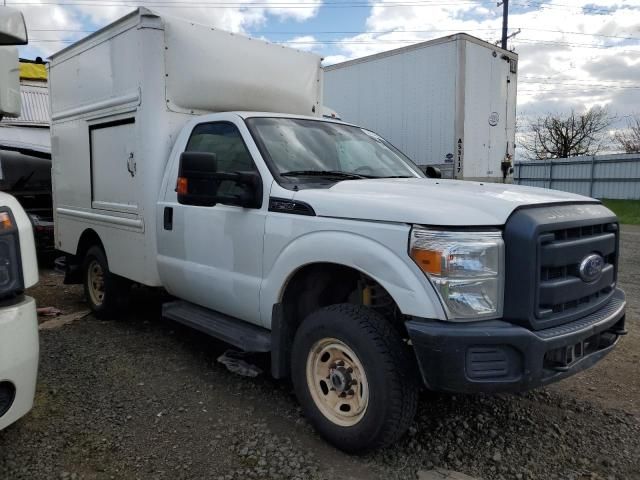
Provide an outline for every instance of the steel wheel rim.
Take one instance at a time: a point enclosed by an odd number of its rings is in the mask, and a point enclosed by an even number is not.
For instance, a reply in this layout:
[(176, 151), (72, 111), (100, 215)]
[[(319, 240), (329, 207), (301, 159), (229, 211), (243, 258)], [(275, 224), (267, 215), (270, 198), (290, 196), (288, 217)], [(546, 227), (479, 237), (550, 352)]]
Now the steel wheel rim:
[(357, 356), (350, 347), (343, 342), (334, 338), (323, 338), (315, 343), (310, 350), (307, 358), (306, 373), (308, 387), (313, 400), (317, 407), (324, 416), (333, 423), (340, 426), (350, 427), (355, 425), (362, 420), (366, 412), (369, 399), (369, 388), (364, 367)]
[(98, 260), (92, 260), (89, 265), (88, 270), (88, 290), (91, 301), (94, 305), (99, 306), (103, 304), (105, 293), (104, 271)]

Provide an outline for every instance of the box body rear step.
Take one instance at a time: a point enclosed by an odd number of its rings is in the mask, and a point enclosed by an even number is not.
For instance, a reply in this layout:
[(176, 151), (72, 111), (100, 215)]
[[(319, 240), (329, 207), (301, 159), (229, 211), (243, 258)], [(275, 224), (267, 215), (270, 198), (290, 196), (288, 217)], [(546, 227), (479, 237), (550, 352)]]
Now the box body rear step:
[(232, 345), (245, 351), (258, 352), (271, 352), (271, 332), (266, 329), (185, 301), (175, 301), (164, 304), (162, 308), (162, 316), (188, 326)]

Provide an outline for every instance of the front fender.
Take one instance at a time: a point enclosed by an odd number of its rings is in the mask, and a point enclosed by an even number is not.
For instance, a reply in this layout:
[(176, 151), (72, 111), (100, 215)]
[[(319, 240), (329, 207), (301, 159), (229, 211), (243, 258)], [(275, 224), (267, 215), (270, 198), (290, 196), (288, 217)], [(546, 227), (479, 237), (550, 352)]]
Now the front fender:
[(349, 232), (324, 230), (309, 233), (295, 238), (282, 249), (275, 259), (262, 284), (260, 300), (262, 320), (266, 328), (270, 328), (272, 306), (281, 301), (288, 282), (299, 269), (314, 263), (333, 263), (353, 268), (367, 275), (382, 285), (392, 297), (403, 314), (435, 319), (445, 320), (446, 317), (436, 293), (427, 279), (405, 252), (397, 253), (384, 244), (363, 235)]

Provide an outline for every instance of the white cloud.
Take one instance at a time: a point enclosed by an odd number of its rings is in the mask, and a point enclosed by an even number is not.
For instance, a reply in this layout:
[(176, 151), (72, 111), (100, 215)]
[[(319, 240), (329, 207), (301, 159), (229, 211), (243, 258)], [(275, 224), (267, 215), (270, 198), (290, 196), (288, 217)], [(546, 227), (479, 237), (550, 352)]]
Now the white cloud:
[(294, 48), (299, 50), (310, 51), (317, 49), (318, 45), (315, 37), (311, 35), (306, 35), (302, 36), (298, 36), (284, 42), (282, 43), (289, 47)]
[[(69, 44), (69, 40), (76, 40), (87, 34), (58, 30), (85, 30), (88, 24), (102, 27), (114, 21), (133, 10), (134, 6), (107, 6), (89, 5), (91, 1), (108, 5), (111, 3), (107, 0), (86, 0), (83, 5), (73, 6), (56, 6), (45, 4), (38, 6), (21, 6), (20, 8), (25, 14), (30, 37), (34, 40), (28, 48), (22, 50), (34, 55), (47, 56)], [(290, 6), (283, 6), (282, 0), (238, 0), (238, 4), (243, 3), (243, 8), (207, 8), (216, 5), (205, 0), (179, 0), (182, 2), (194, 5), (177, 8), (165, 7), (152, 7), (151, 9), (164, 14), (180, 17), (235, 32), (244, 33), (250, 28), (264, 24), (270, 18), (282, 20), (286, 19), (302, 22), (316, 16), (321, 5), (317, 0), (301, 0)], [(136, 0), (126, 1), (127, 5), (137, 5)], [(41, 3), (40, 0), (33, 0), (33, 3)]]
[(338, 63), (344, 62), (350, 59), (348, 56), (344, 55), (329, 55), (325, 57), (324, 58), (323, 63), (322, 61), (323, 66), (327, 66), (332, 65)]
[(81, 23), (73, 12), (61, 6), (48, 5), (46, 6), (33, 6), (20, 6), (20, 10), (23, 12), (27, 26), (30, 43), (30, 46), (26, 48), (21, 48), (21, 52), (25, 50), (36, 55), (45, 56), (49, 53), (60, 49), (68, 45), (62, 41), (67, 37), (69, 33), (58, 30), (78, 30), (83, 28)]
[[(522, 32), (510, 43), (519, 55), (519, 114), (521, 121), (526, 122), (526, 117), (542, 115), (550, 111), (580, 110), (596, 105), (606, 106), (614, 113), (626, 114), (640, 105), (640, 89), (631, 87), (640, 86), (640, 5), (620, 0), (596, 0), (588, 4), (575, 0), (564, 0), (560, 2), (540, 1), (525, 10), (513, 7), (508, 21), (512, 29), (521, 28)], [(374, 2), (366, 24), (367, 30), (371, 32), (343, 38), (338, 52), (324, 61), (328, 64), (339, 60), (355, 58), (462, 31), (493, 43), (501, 37), (502, 8), (490, 8), (487, 4), (464, 2), (436, 5), (390, 7)], [(637, 41), (588, 34), (635, 37)], [(398, 3), (407, 4), (406, 0), (392, 0)]]

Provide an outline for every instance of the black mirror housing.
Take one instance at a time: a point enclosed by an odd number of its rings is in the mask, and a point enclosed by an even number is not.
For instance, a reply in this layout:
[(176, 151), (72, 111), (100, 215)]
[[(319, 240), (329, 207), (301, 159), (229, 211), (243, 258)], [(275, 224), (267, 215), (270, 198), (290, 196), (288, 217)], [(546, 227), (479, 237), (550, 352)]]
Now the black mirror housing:
[(245, 208), (260, 208), (262, 203), (262, 184), (260, 176), (256, 173), (242, 172), (234, 172), (232, 173), (219, 173), (218, 175), (224, 180), (234, 181), (236, 185), (236, 189), (241, 190), (237, 193), (232, 195), (216, 195), (216, 202), (227, 205), (239, 206)]
[(197, 152), (183, 152), (180, 157), (177, 186), (176, 188), (178, 203), (182, 204), (204, 206), (214, 206), (216, 203), (216, 196), (218, 181), (216, 177), (217, 171), (217, 156), (211, 153)]
[[(206, 206), (214, 206), (218, 203), (246, 208), (260, 208), (262, 201), (262, 183), (259, 174), (251, 172), (218, 172), (216, 155), (211, 153), (197, 152), (182, 152), (180, 159), (177, 186), (176, 188), (178, 203), (187, 205)], [(224, 181), (234, 182), (241, 191), (237, 194), (231, 195), (218, 195), (219, 184)]]
[(440, 169), (436, 167), (432, 166), (427, 166), (425, 172), (427, 177), (430, 178), (442, 178), (442, 174)]

